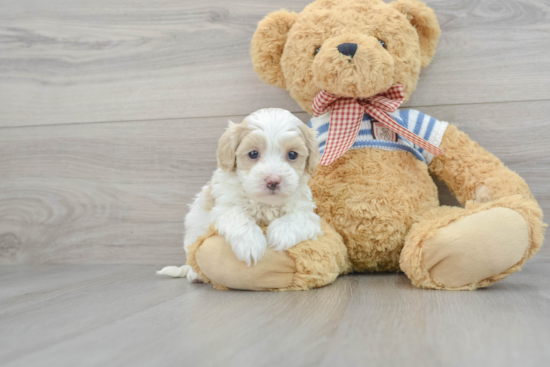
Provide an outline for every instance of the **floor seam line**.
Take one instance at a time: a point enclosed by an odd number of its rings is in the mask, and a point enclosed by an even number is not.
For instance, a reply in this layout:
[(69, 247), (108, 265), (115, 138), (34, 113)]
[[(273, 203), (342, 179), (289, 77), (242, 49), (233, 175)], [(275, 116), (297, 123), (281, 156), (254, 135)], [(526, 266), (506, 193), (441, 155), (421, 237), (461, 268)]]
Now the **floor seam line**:
[[(82, 122), (55, 123), (51, 124), (32, 125), (10, 126), (0, 126), (0, 129), (31, 128), (61, 126), (88, 125), (97, 124), (131, 123), (154, 121), (160, 122), (167, 121), (199, 119), (216, 118), (239, 117), (245, 117), (249, 114), (228, 114), (226, 115), (198, 116), (182, 117), (176, 117), (158, 118), (146, 119), (124, 120), (92, 121)], [(500, 101), (472, 103), (442, 104), (432, 105), (419, 105), (405, 106), (405, 109), (413, 109), (441, 107), (464, 106), (474, 105), (495, 104), (541, 102), (550, 101), (550, 99), (534, 99), (532, 100), (504, 101)], [(294, 114), (305, 113), (308, 113), (304, 111), (289, 111)]]

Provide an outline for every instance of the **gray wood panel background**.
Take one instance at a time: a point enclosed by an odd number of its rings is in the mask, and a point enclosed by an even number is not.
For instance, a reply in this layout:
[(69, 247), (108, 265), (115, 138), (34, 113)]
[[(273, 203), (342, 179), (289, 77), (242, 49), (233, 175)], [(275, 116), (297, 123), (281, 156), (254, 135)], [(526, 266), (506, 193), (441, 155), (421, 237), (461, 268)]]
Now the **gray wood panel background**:
[[(258, 20), (270, 11), (285, 8), (300, 11), (309, 0), (170, 1), (166, 0), (136, 1), (32, 0), (2, 1), (0, 15), (0, 264), (47, 263), (126, 263), (169, 264), (182, 262), (182, 220), (191, 198), (208, 179), (215, 166), (215, 145), (229, 118), (237, 121), (258, 108), (277, 107), (289, 109), (305, 121), (308, 117), (284, 91), (261, 83), (253, 72), (248, 53), (249, 42)], [(548, 216), (550, 212), (550, 87), (550, 2), (535, 0), (427, 1), (435, 10), (444, 32), (434, 61), (422, 74), (420, 83), (408, 106), (454, 123), (525, 178)], [(441, 202), (454, 203), (443, 184)], [(540, 256), (550, 256), (545, 248)]]

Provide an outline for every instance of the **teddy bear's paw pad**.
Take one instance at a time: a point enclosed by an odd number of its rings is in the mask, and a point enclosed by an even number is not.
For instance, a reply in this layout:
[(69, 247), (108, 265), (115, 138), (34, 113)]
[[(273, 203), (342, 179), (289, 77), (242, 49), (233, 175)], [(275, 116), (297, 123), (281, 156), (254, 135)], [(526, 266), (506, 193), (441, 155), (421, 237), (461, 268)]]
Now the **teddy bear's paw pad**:
[(431, 277), (446, 287), (452, 288), (465, 286), (502, 273), (516, 264), (525, 256), (529, 242), (529, 233), (527, 225), (523, 217), (513, 209), (499, 207), (474, 214), (454, 222), (438, 230), (434, 236), (423, 243), (423, 264), (429, 270)]
[(214, 283), (230, 289), (257, 290), (284, 289), (290, 286), (296, 272), (296, 267), (294, 262), (287, 252), (280, 252), (267, 248), (265, 253), (261, 260), (255, 265), (249, 266), (243, 261), (239, 260), (223, 236), (214, 236), (205, 240), (203, 244), (197, 249), (196, 256), (197, 265), (204, 274)]

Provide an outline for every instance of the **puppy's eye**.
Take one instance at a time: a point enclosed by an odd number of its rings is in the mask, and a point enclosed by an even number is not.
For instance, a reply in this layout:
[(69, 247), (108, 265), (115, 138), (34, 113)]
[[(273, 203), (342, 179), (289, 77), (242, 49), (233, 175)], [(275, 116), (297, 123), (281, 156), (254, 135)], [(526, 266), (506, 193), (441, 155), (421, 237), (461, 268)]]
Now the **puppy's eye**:
[(256, 151), (252, 151), (248, 153), (249, 158), (253, 159), (257, 159), (259, 157), (259, 153)]
[(321, 46), (317, 47), (314, 53), (314, 55), (317, 55), (320, 51), (321, 47), (319, 47)]
[(293, 160), (297, 159), (298, 155), (299, 154), (293, 151), (292, 151), (288, 153), (288, 158), (289, 160)]
[(387, 47), (386, 43), (382, 40), (378, 39), (379, 43), (386, 49), (387, 49)]

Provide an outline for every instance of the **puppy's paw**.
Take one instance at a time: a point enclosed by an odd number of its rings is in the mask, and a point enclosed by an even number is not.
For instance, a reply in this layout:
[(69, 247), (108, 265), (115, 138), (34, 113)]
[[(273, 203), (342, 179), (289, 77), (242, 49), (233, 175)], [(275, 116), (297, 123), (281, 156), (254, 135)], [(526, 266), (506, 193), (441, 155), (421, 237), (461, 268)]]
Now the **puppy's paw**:
[(190, 268), (187, 273), (186, 277), (189, 282), (192, 283), (203, 283), (203, 281), (195, 271), (190, 267)]
[(268, 245), (277, 251), (283, 251), (287, 250), (295, 245), (300, 242), (298, 239), (300, 237), (296, 232), (296, 227), (294, 230), (290, 229), (287, 225), (283, 225), (282, 221), (275, 220), (268, 226), (267, 233), (267, 237)]
[(316, 239), (322, 232), (320, 222), (320, 218), (315, 214), (312, 213), (306, 216), (300, 215), (287, 215), (275, 220), (268, 226), (267, 233), (267, 237), (268, 245), (277, 251), (285, 251), (303, 241)]
[(239, 260), (246, 262), (248, 266), (255, 264), (263, 257), (267, 244), (266, 239), (260, 227), (255, 224), (246, 227), (244, 230), (242, 229), (237, 233), (232, 233), (227, 236), (226, 237), (231, 245), (234, 252)]

